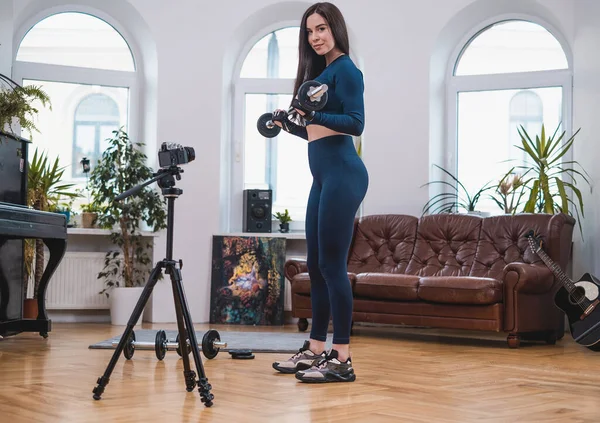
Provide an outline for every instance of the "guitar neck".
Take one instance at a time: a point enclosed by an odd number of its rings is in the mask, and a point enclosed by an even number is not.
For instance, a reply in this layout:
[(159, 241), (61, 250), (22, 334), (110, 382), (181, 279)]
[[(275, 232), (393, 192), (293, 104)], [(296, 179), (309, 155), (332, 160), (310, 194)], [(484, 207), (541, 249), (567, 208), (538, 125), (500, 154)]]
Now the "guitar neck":
[(576, 288), (571, 280), (561, 269), (558, 264), (557, 264), (549, 257), (545, 251), (538, 247), (536, 253), (554, 274), (571, 294)]

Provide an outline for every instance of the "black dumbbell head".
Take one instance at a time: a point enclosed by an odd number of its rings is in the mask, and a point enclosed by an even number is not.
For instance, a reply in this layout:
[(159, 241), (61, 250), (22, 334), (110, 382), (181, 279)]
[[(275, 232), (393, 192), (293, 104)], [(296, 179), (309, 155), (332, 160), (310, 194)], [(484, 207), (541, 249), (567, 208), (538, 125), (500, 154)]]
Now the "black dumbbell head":
[(322, 109), (326, 104), (328, 99), (328, 94), (326, 91), (319, 99), (313, 100), (309, 99), (308, 93), (314, 88), (318, 87), (322, 85), (319, 81), (310, 80), (303, 83), (300, 87), (298, 93), (298, 100), (303, 108), (308, 111), (318, 111)]
[(281, 128), (272, 122), (273, 113), (265, 113), (258, 118), (257, 124), (257, 128), (259, 133), (263, 136), (267, 138), (273, 138), (277, 136), (280, 132)]

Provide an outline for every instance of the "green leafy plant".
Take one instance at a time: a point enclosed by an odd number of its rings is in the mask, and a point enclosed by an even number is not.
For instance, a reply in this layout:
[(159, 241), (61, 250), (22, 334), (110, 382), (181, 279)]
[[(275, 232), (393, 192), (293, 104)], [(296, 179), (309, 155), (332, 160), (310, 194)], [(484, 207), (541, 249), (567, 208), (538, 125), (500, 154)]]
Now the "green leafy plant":
[(51, 111), (51, 102), (47, 93), (42, 90), (41, 86), (29, 85), (23, 87), (4, 75), (0, 74), (0, 130), (6, 130), (14, 135), (13, 121), (15, 117), (22, 131), (27, 131), (32, 139), (34, 131), (39, 133), (39, 131), (34, 121), (39, 112), (38, 108), (34, 106), (35, 101), (39, 101), (43, 107), (48, 107)]
[(285, 209), (284, 213), (278, 212), (276, 212), (273, 216), (279, 220), (281, 224), (289, 223), (292, 220), (289, 214), (288, 209)]
[(145, 223), (155, 232), (166, 227), (166, 205), (164, 199), (158, 193), (148, 186), (121, 201), (114, 201), (118, 195), (152, 178), (154, 173), (146, 164), (147, 157), (142, 151), (143, 143), (131, 141), (127, 133), (121, 128), (113, 132), (113, 137), (108, 140), (108, 147), (91, 173), (89, 183), (93, 199), (92, 209), (99, 210), (98, 225), (103, 228), (112, 230), (111, 241), (120, 249), (107, 252), (103, 269), (98, 275), (98, 279), (104, 279), (106, 287), (100, 293), (109, 296), (108, 292), (111, 288), (120, 286), (129, 287), (142, 286), (148, 278), (151, 260), (148, 254), (150, 243), (144, 241), (140, 229), (140, 224)]
[[(581, 224), (579, 216), (584, 217), (584, 207), (581, 192), (576, 185), (578, 175), (590, 186), (587, 172), (575, 161), (565, 161), (561, 160), (572, 147), (580, 128), (565, 142), (561, 143), (565, 135), (566, 131), (557, 136), (560, 127), (560, 123), (551, 137), (546, 137), (545, 127), (542, 125), (540, 134), (535, 136), (535, 143), (522, 125), (518, 129), (522, 145), (517, 147), (527, 154), (532, 163), (528, 166), (519, 166), (533, 175), (524, 183), (530, 187), (530, 194), (522, 212), (531, 213), (546, 213), (553, 214), (561, 212), (575, 217), (573, 212), (575, 212), (581, 231)], [(576, 198), (577, 202), (568, 194), (567, 188), (571, 189)], [(574, 167), (579, 166), (588, 177)], [(569, 182), (566, 177), (574, 182)]]
[[(65, 167), (60, 167), (58, 156), (52, 163), (45, 152), (39, 153), (37, 147), (28, 167), (28, 205), (36, 210), (45, 211), (56, 211), (59, 206), (61, 197), (76, 198), (81, 195), (75, 190), (71, 190), (74, 184), (66, 183), (62, 183)], [(44, 257), (44, 244), (42, 240), (36, 239), (37, 240), (26, 243), (25, 248), (25, 281), (34, 271), (34, 299), (37, 298), (38, 289), (45, 266)], [(35, 257), (35, 268), (33, 268), (33, 260)]]
[(445, 191), (434, 196), (423, 206), (422, 215), (428, 214), (445, 213), (455, 213), (461, 210), (469, 212), (475, 211), (478, 203), (484, 193), (494, 188), (490, 181), (472, 195), (458, 179), (444, 168), (434, 164), (434, 166), (446, 174), (454, 183), (442, 180), (431, 181), (421, 186), (424, 187), (434, 184), (440, 184), (446, 187), (450, 188), (450, 192)]
[(495, 194), (490, 194), (489, 196), (499, 207), (505, 214), (515, 214), (522, 205), (523, 199), (527, 193), (527, 187), (524, 182), (524, 177), (527, 172), (523, 175), (514, 173), (514, 166), (506, 173), (495, 188)]

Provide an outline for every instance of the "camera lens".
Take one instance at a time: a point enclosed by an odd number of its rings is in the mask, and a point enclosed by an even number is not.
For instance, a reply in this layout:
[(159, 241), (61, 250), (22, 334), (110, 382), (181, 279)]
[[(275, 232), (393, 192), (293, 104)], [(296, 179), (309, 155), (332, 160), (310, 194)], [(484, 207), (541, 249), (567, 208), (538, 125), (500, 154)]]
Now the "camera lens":
[(195, 153), (194, 148), (190, 147), (184, 147), (188, 155), (188, 162), (190, 162), (194, 160), (195, 158)]

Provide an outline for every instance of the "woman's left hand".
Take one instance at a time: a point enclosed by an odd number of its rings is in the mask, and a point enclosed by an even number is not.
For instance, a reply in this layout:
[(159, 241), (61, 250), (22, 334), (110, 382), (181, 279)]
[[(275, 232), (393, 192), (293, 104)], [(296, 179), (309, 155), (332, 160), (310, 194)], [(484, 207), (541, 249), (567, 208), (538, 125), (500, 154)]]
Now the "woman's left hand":
[(301, 116), (305, 116), (305, 113), (302, 111), (296, 108), (295, 109)]

